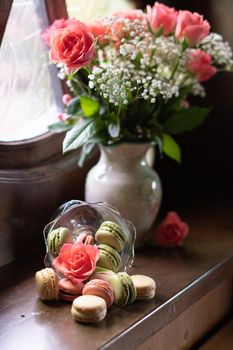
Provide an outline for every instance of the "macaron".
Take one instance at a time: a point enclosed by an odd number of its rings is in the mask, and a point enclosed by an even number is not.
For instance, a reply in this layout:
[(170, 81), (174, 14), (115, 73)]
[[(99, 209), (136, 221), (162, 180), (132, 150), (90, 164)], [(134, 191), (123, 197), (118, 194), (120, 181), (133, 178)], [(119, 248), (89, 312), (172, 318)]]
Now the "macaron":
[(106, 303), (104, 299), (98, 296), (92, 295), (83, 295), (81, 296), (76, 298), (73, 302), (71, 310), (71, 313), (74, 319), (79, 322), (86, 323), (92, 323), (102, 321), (105, 317), (107, 312), (107, 308)]
[(59, 293), (59, 297), (64, 300), (69, 301), (73, 301), (77, 296), (82, 295), (82, 292), (84, 284), (83, 283), (79, 284), (73, 284), (71, 280), (67, 278), (62, 278), (58, 283)]
[(94, 279), (85, 284), (85, 285), (82, 292), (83, 295), (93, 295), (98, 296), (104, 299), (108, 308), (113, 304), (114, 300), (114, 292), (112, 286), (106, 281), (99, 279)]
[(59, 255), (60, 249), (65, 243), (72, 243), (72, 235), (69, 229), (68, 229), (64, 227), (60, 227), (56, 229), (55, 229), (48, 233), (47, 242), (49, 252), (53, 257), (57, 257)]
[(97, 262), (97, 266), (99, 266), (115, 272), (118, 268), (120, 264), (121, 260), (120, 256), (116, 250), (110, 246), (105, 244), (99, 244), (98, 247), (100, 255), (99, 258)]
[(136, 290), (134, 286), (133, 282), (131, 278), (127, 273), (122, 272), (117, 274), (113, 276), (109, 277), (109, 282), (112, 286), (114, 290), (114, 304), (121, 307), (127, 306), (126, 305), (134, 302), (136, 298)]
[(145, 275), (132, 275), (131, 277), (133, 282), (136, 289), (136, 294), (137, 294), (136, 298), (137, 300), (141, 300), (152, 299), (155, 295), (156, 288), (156, 284), (154, 280), (150, 277)]
[(101, 224), (95, 235), (95, 238), (98, 244), (106, 244), (110, 246), (119, 252), (121, 252), (123, 249), (125, 245), (127, 239), (125, 234), (119, 225), (111, 221), (106, 221)]
[(111, 270), (106, 269), (99, 266), (96, 266), (94, 273), (90, 276), (88, 280), (99, 279), (103, 280), (108, 282), (110, 276), (115, 275), (115, 273)]
[(93, 245), (94, 243), (94, 237), (92, 235), (88, 234), (87, 234), (83, 232), (83, 233), (80, 234), (76, 239), (76, 243), (78, 242), (82, 243), (86, 245), (89, 244)]
[(57, 300), (58, 298), (58, 280), (57, 276), (55, 272), (52, 268), (46, 268), (36, 272), (35, 277), (35, 282), (37, 291), (39, 298), (43, 301)]
[(81, 225), (73, 233), (76, 238), (75, 241), (77, 242), (81, 242), (85, 244), (94, 244), (94, 240), (95, 230), (93, 226), (89, 225)]

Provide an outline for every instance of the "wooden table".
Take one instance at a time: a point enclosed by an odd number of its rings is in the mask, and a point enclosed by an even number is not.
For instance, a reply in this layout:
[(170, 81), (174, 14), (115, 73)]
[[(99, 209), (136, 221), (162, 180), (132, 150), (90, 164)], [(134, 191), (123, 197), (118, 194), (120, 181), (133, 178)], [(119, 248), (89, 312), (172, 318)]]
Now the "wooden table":
[(195, 207), (184, 217), (191, 227), (190, 234), (183, 247), (169, 249), (152, 247), (148, 247), (136, 253), (136, 258), (130, 274), (140, 273), (152, 276), (157, 281), (157, 293), (155, 298), (149, 301), (137, 302), (122, 309), (114, 306), (109, 310), (106, 319), (99, 324), (87, 325), (76, 323), (72, 318), (70, 312), (71, 305), (63, 302), (46, 304), (37, 299), (34, 283), (34, 274), (37, 269), (43, 268), (43, 259), (41, 255), (39, 264), (32, 259), (24, 268), (12, 266), (1, 268), (0, 321), (0, 349), (6, 350), (19, 349), (41, 350), (70, 349), (90, 350), (97, 349), (137, 349), (141, 350), (150, 349), (170, 350), (175, 349), (188, 349), (229, 313), (232, 299), (233, 245), (233, 212), (231, 206), (218, 206), (210, 208), (203, 208)]

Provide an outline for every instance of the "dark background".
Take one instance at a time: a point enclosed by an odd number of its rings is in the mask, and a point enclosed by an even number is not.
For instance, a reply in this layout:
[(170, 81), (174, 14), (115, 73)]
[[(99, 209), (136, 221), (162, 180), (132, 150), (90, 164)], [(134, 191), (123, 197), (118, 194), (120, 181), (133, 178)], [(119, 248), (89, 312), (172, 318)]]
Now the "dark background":
[[(175, 138), (181, 147), (182, 153), (182, 162), (180, 166), (165, 156), (161, 159), (156, 159), (155, 168), (161, 177), (163, 186), (163, 204), (162, 209), (171, 210), (180, 207), (184, 208), (192, 203), (211, 205), (213, 201), (233, 201), (233, 166), (232, 162), (233, 142), (233, 73), (227, 73), (219, 73), (204, 85), (206, 89), (206, 97), (193, 99), (190, 103), (202, 106), (213, 107), (205, 123), (195, 130)], [(233, 0), (197, 0), (191, 1), (183, 0), (175, 1), (159, 1), (178, 9), (184, 9), (202, 14), (209, 22), (211, 26), (211, 31), (223, 35), (225, 41), (228, 41), (233, 49)], [(152, 6), (155, 1), (136, 1), (138, 7), (144, 8), (149, 2)]]

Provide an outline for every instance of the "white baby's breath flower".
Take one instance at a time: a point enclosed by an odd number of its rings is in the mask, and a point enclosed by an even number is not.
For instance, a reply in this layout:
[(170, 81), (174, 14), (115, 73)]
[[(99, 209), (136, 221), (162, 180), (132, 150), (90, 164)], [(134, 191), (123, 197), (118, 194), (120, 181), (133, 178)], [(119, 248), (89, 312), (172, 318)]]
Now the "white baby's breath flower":
[(228, 71), (233, 71), (233, 56), (232, 51), (228, 42), (224, 42), (222, 36), (218, 34), (214, 33), (210, 33), (206, 38), (204, 38), (200, 44), (201, 49), (208, 53), (212, 58), (215, 64)]

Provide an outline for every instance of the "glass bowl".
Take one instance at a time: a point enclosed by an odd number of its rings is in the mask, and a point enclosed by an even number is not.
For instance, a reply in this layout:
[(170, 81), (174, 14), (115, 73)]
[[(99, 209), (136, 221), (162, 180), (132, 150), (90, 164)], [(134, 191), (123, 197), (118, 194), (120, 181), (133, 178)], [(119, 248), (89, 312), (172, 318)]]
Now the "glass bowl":
[(120, 254), (121, 258), (121, 262), (117, 271), (118, 272), (123, 271), (127, 272), (134, 260), (134, 244), (136, 236), (136, 231), (134, 225), (129, 221), (122, 217), (118, 210), (109, 204), (104, 202), (93, 203), (89, 203), (78, 200), (72, 200), (59, 207), (51, 222), (46, 225), (43, 232), (46, 246), (45, 266), (52, 267), (52, 263), (54, 258), (49, 252), (47, 241), (47, 237), (51, 231), (60, 227), (65, 227), (71, 231), (73, 243), (75, 243), (78, 237), (81, 232), (80, 228), (88, 228), (92, 233), (93, 239), (96, 231), (103, 221), (111, 221), (116, 223), (121, 227), (127, 238), (125, 246)]

